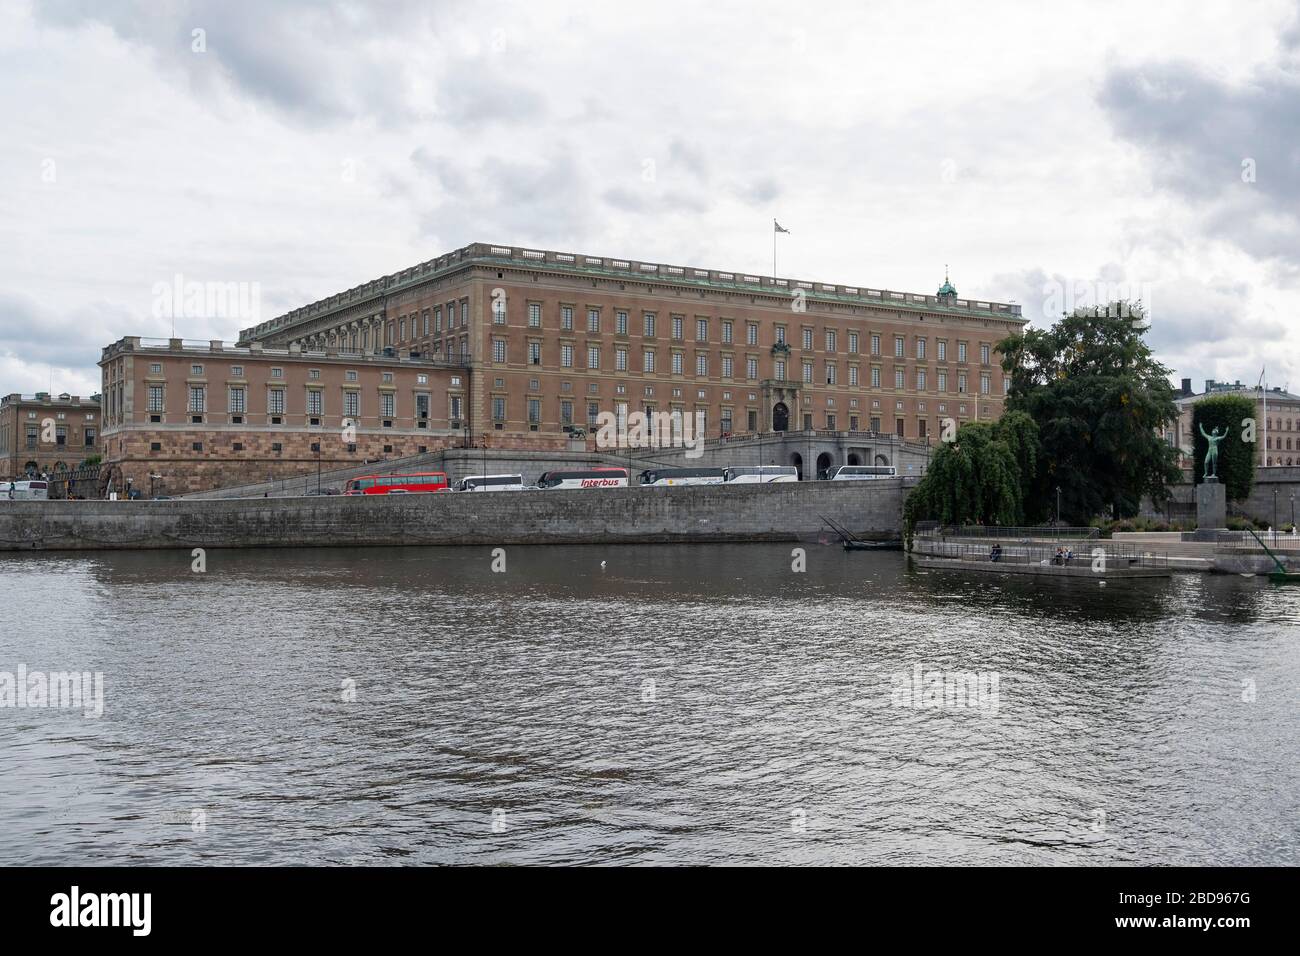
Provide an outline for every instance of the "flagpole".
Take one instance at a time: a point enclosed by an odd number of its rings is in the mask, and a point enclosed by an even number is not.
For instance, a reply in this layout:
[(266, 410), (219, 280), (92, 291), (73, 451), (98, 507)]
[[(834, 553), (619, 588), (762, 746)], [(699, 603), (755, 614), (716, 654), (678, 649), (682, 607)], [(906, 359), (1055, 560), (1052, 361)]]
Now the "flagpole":
[(774, 219), (773, 238), (773, 275), (774, 281), (777, 277), (777, 237), (776, 222)]
[(1268, 429), (1267, 396), (1268, 386), (1265, 378), (1266, 374), (1266, 365), (1261, 371), (1261, 378), (1263, 399), (1264, 437), (1263, 449), (1261, 451), (1261, 467), (1266, 467), (1268, 447)]

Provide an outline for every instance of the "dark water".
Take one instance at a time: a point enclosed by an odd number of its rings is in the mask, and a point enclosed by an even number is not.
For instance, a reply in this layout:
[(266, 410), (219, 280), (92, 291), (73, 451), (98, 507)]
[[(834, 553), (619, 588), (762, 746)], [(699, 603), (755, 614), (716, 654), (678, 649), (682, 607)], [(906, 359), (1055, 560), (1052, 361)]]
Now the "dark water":
[[(71, 710), (0, 708), (0, 863), (1081, 863), (1300, 864), (1300, 771), (1297, 767), (1300, 591), (1240, 577), (1179, 576), (1167, 582), (1031, 582), (908, 571), (900, 554), (845, 554), (837, 548), (809, 546), (807, 573), (791, 573), (790, 545), (508, 548), (506, 573), (491, 574), (489, 549), (209, 551), (207, 573), (192, 573), (189, 552), (0, 557), (4, 613), (0, 669), (103, 671), (106, 709), (98, 721)], [(997, 710), (899, 707), (891, 698), (891, 675), (915, 667), (998, 674)]]

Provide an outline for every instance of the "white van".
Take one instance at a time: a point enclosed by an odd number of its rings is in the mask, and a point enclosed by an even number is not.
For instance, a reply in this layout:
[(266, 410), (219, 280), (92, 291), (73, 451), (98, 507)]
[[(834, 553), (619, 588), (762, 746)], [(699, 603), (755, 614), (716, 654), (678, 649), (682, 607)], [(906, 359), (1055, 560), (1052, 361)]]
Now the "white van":
[(23, 480), (11, 482), (0, 482), (0, 500), (29, 500), (38, 499), (43, 500), (48, 498), (48, 482), (43, 480)]
[(798, 482), (798, 473), (796, 468), (792, 466), (754, 466), (750, 467), (730, 467), (724, 470), (724, 483), (728, 484)]
[(511, 491), (524, 490), (525, 486), (522, 475), (518, 474), (506, 474), (502, 475), (481, 475), (467, 476), (457, 481), (453, 487), (454, 491), (477, 491), (481, 492), (498, 491)]

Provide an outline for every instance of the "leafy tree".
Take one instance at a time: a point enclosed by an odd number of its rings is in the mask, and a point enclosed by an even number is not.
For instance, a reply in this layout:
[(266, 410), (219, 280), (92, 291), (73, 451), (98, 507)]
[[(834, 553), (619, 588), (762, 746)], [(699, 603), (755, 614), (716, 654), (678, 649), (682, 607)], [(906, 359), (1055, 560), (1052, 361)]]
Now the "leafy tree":
[(1218, 395), (1204, 398), (1194, 404), (1192, 428), (1194, 439), (1194, 477), (1197, 484), (1203, 481), (1205, 455), (1209, 444), (1201, 434), (1202, 427), (1208, 434), (1216, 428), (1223, 429), (1227, 436), (1220, 442), (1216, 470), (1219, 481), (1225, 485), (1226, 497), (1230, 500), (1242, 500), (1249, 496), (1255, 477), (1255, 457), (1258, 447), (1254, 434), (1255, 428), (1256, 404), (1252, 399), (1238, 395)]
[(1168, 369), (1155, 360), (1142, 334), (1149, 328), (1140, 304), (1115, 302), (1103, 309), (1079, 309), (1046, 329), (1028, 328), (1003, 340), (997, 346), (1010, 381), (1007, 410), (1027, 413), (1037, 425), (1041, 457), (1034, 478), (1026, 488), (1024, 504), (1027, 519), (1040, 522), (1055, 515), (1058, 486), (1062, 521), (1083, 525), (1099, 513), (1121, 518), (1136, 514), (1144, 494), (1159, 502), (1170, 496), (1168, 485), (1180, 480), (1176, 452), (1160, 438), (1165, 425), (1178, 415)]
[(996, 422), (967, 422), (957, 430), (954, 441), (941, 444), (932, 459), (925, 475), (909, 496), (904, 507), (905, 534), (909, 539), (916, 521), (929, 519), (956, 525), (974, 522), (996, 525), (1017, 525), (1024, 521), (1023, 489), (1035, 471), (1038, 453), (1037, 426), (1027, 414), (1011, 412)]

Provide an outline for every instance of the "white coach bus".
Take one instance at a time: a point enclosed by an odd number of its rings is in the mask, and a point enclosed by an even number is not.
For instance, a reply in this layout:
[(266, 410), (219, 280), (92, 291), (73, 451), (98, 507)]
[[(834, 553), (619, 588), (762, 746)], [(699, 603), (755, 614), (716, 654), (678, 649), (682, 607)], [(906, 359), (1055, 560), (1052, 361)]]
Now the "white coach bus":
[(854, 480), (870, 480), (896, 477), (896, 470), (895, 466), (875, 465), (870, 466), (862, 465), (842, 465), (832, 470), (829, 476), (829, 480), (837, 481)]
[(0, 482), (0, 500), (28, 500), (39, 499), (43, 500), (48, 498), (48, 482), (43, 480), (22, 480), (20, 481)]
[(685, 486), (719, 484), (723, 483), (726, 469), (718, 468), (661, 468), (641, 472), (639, 478), (641, 486)]
[(605, 488), (628, 488), (628, 469), (602, 467), (583, 470), (552, 471), (543, 473), (536, 484), (539, 489), (582, 489)]
[(749, 467), (730, 467), (725, 469), (724, 482), (730, 484), (792, 482), (798, 481), (798, 473), (796, 468), (792, 466), (753, 466)]
[(484, 475), (466, 476), (457, 481), (454, 487), (454, 491), (476, 491), (480, 492), (524, 490), (525, 486), (522, 475), (516, 474), (506, 475)]

